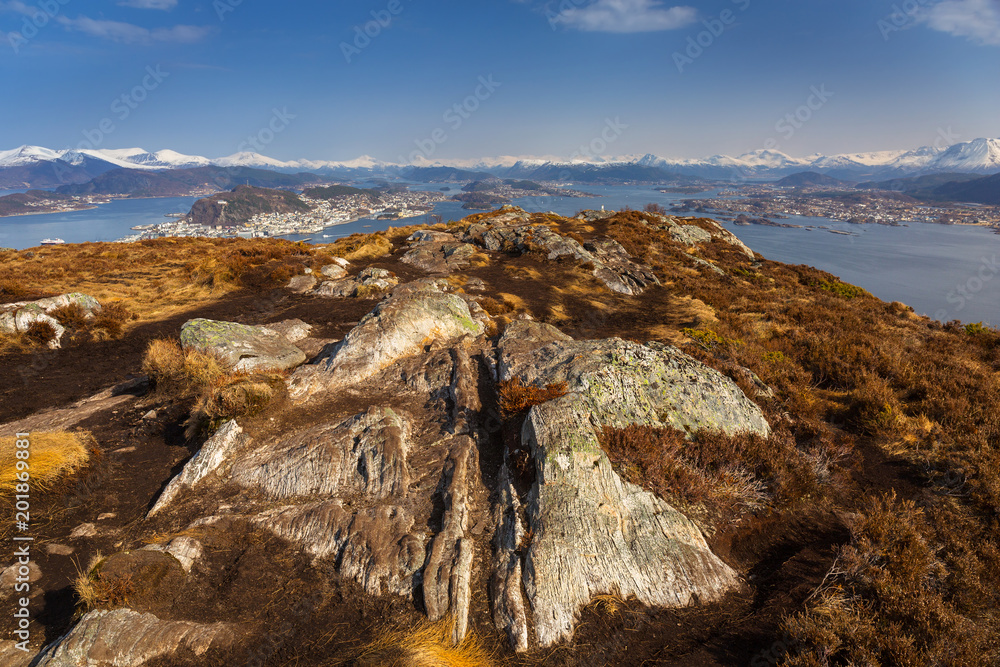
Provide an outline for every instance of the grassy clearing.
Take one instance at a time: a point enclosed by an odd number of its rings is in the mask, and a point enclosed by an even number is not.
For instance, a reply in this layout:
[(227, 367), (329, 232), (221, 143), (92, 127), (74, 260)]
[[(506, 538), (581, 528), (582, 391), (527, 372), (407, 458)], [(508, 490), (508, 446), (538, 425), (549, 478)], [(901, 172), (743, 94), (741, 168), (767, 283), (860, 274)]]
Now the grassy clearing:
[[(30, 437), (30, 456), (27, 460), (29, 465), (30, 485), (32, 490), (45, 490), (64, 478), (85, 467), (97, 451), (93, 437), (88, 433), (52, 432), (54, 433), (33, 433)], [(26, 450), (17, 448), (17, 438), (1, 438), (0, 443), (0, 492), (8, 494), (16, 490), (19, 481), (17, 465), (18, 460), (17, 452)]]
[(389, 629), (380, 633), (372, 643), (368, 645), (353, 663), (359, 667), (488, 667), (494, 664), (491, 654), (474, 634), (470, 633), (463, 642), (456, 646), (451, 642), (452, 624), (448, 618), (436, 623), (423, 625), (408, 629)]

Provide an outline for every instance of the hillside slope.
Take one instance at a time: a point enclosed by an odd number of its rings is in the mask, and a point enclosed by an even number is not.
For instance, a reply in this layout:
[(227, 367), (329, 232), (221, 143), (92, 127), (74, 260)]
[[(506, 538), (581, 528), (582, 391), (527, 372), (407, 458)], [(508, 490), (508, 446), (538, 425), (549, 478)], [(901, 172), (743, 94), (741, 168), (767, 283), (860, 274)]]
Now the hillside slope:
[[(33, 561), (30, 644), (40, 665), (67, 666), (123, 649), (122, 663), (159, 667), (248, 664), (347, 665), (422, 664), (512, 665), (995, 664), (1000, 656), (1000, 479), (1000, 334), (988, 328), (935, 323), (818, 270), (762, 259), (714, 221), (637, 212), (587, 211), (568, 219), (508, 207), (432, 228), (399, 228), (316, 247), (274, 240), (161, 239), (134, 244), (69, 245), (0, 255), (0, 302), (12, 304), (75, 291), (93, 295), (104, 307), (95, 320), (69, 308), (52, 312), (66, 328), (59, 350), (45, 349), (41, 330), (0, 334), (0, 435), (85, 430), (90, 460), (32, 495)], [(0, 658), (15, 667), (31, 660), (4, 641)]]

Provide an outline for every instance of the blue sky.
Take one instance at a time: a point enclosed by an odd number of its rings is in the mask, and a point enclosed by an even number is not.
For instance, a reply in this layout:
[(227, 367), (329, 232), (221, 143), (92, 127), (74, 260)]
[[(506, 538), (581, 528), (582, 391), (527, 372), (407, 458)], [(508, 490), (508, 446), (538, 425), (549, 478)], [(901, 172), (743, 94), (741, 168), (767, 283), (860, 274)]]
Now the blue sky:
[(795, 155), (898, 149), (1000, 135), (1000, 0), (724, 0), (678, 3), (649, 0), (437, 0), (278, 3), (259, 0), (0, 0), (0, 70), (5, 92), (0, 107), (0, 150), (30, 143), (58, 149), (89, 143), (101, 148), (167, 149), (215, 157), (250, 148), (279, 159), (347, 160), (365, 154), (394, 162), (418, 153), (435, 161), (497, 155), (573, 155), (590, 145), (606, 155), (653, 153), (668, 157), (699, 157), (719, 153), (734, 155), (768, 146)]

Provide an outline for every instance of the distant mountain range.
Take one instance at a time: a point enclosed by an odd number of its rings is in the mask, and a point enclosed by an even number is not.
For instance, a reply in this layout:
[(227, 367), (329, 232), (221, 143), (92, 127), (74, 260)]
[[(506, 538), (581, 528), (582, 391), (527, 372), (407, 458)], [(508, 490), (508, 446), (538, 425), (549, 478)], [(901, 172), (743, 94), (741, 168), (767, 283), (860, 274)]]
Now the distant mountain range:
[(168, 150), (149, 152), (142, 149), (57, 151), (32, 145), (0, 152), (0, 189), (44, 188), (83, 183), (117, 169), (152, 172), (206, 168), (249, 168), (289, 174), (306, 173), (344, 180), (372, 178), (405, 179), (439, 182), (480, 180), (491, 176), (554, 182), (603, 183), (666, 183), (680, 185), (697, 184), (701, 179), (737, 181), (744, 180), (775, 180), (801, 172), (812, 172), (843, 181), (877, 181), (946, 172), (985, 175), (1000, 173), (1000, 139), (982, 138), (944, 148), (924, 147), (908, 151), (890, 151), (796, 158), (774, 150), (757, 150), (737, 157), (719, 155), (697, 160), (674, 160), (650, 154), (609, 159), (570, 160), (506, 157), (402, 165), (382, 162), (366, 156), (350, 161), (281, 161), (258, 154), (244, 152), (216, 159), (187, 155)]

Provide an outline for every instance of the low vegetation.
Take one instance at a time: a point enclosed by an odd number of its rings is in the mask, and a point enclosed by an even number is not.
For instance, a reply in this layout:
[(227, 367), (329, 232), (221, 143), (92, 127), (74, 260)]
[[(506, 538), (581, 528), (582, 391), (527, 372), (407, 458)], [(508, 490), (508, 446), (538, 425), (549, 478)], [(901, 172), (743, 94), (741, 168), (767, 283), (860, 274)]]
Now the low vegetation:
[(567, 386), (565, 382), (554, 384), (549, 384), (544, 387), (523, 384), (520, 378), (515, 377), (511, 380), (501, 382), (498, 386), (499, 405), (503, 416), (507, 418), (518, 415), (527, 411), (533, 406), (561, 397), (567, 393)]
[[(28, 439), (30, 446), (26, 451), (30, 452), (28, 460), (30, 480), (30, 488), (34, 491), (42, 491), (50, 487), (86, 466), (91, 459), (98, 451), (91, 435), (85, 432), (41, 432), (31, 434)], [(17, 451), (25, 451), (17, 446), (17, 437), (0, 438), (0, 491), (6, 495), (15, 491), (20, 480), (17, 464), (20, 459), (17, 455)]]
[(285, 376), (279, 373), (245, 373), (228, 371), (223, 361), (211, 354), (192, 349), (184, 350), (177, 341), (160, 339), (149, 343), (143, 362), (143, 369), (154, 383), (156, 393), (159, 397), (190, 406), (191, 412), (188, 422), (188, 435), (192, 436), (221, 422), (239, 417), (253, 417), (260, 413), (274, 400), (285, 393)]
[(494, 664), (491, 655), (472, 632), (458, 646), (453, 645), (451, 637), (451, 623), (448, 618), (433, 624), (424, 624), (410, 629), (387, 629), (380, 633), (362, 652), (353, 664), (359, 667), (382, 667), (386, 666), (401, 667), (489, 667)]

